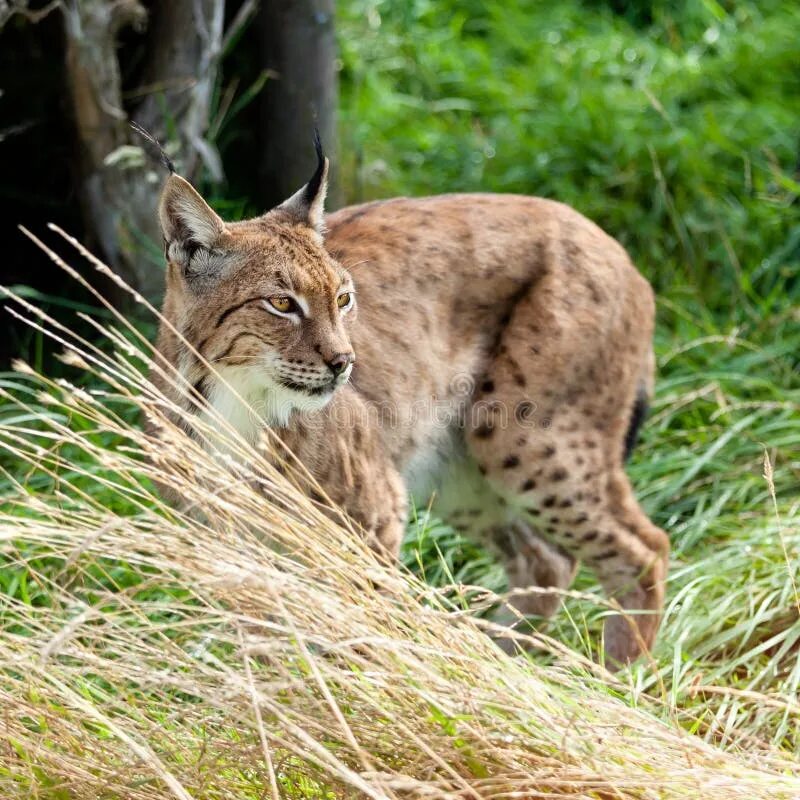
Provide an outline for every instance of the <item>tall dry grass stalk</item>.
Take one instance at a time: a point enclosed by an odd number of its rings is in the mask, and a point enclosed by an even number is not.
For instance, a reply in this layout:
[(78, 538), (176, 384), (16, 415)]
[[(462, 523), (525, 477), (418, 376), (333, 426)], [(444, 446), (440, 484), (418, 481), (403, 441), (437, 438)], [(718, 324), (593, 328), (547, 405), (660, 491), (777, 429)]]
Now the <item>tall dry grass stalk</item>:
[[(299, 489), (308, 479), (288, 455), (285, 477), (265, 460), (268, 438), (256, 449), (239, 440), (227, 465), (167, 421), (170, 404), (143, 375), (151, 367), (170, 373), (122, 316), (112, 325), (95, 324), (103, 345), (76, 336), (19, 297), (20, 313), (62, 343), (76, 381), (50, 380), (20, 364), (17, 390), (0, 390), (17, 411), (0, 430), (10, 489), (0, 512), (0, 557), (21, 590), (0, 595), (0, 797), (7, 798), (263, 798), (268, 797), (471, 798), (799, 798), (798, 766), (765, 747), (725, 753), (654, 714), (660, 700), (639, 696), (635, 704), (611, 675), (541, 635), (530, 643), (553, 653), (550, 667), (506, 656), (491, 642), (483, 623), (460, 609), (457, 590), (434, 590), (373, 555), (354, 531), (336, 523)], [(133, 422), (138, 411), (159, 418), (164, 436), (155, 444)], [(185, 509), (167, 507), (153, 487), (166, 483), (187, 499)], [(218, 419), (200, 433), (212, 440), (226, 424)]]

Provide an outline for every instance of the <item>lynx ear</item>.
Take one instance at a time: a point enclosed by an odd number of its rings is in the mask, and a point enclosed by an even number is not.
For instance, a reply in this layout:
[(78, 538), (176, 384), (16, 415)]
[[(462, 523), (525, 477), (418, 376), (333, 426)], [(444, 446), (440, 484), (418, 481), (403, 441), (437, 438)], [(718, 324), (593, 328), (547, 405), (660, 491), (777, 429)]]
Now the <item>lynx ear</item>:
[[(190, 183), (176, 174), (171, 174), (166, 182), (159, 205), (159, 216), (165, 243), (166, 254), (169, 259), (182, 265), (184, 274), (208, 272), (213, 263), (218, 259), (208, 259), (208, 252), (217, 242), (224, 231), (224, 224), (221, 218), (212, 210)], [(199, 251), (204, 251), (205, 258), (195, 258)]]
[(323, 228), (324, 205), (327, 189), (327, 183), (329, 163), (323, 152), (318, 131), (315, 131), (314, 143), (318, 162), (316, 170), (312, 178), (306, 185), (280, 205), (278, 209), (287, 213), (297, 222), (308, 225), (321, 235)]

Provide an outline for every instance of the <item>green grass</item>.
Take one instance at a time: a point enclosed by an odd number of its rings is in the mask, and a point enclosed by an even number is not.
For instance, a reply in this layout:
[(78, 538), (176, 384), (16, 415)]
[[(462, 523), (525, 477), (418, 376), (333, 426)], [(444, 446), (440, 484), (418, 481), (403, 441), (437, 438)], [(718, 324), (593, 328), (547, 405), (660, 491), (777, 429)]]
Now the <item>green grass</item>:
[[(784, 2), (631, 3), (623, 16), (599, 2), (536, 4), (442, 0), (352, 0), (339, 4), (343, 189), (349, 199), (466, 190), (515, 191), (549, 196), (573, 204), (621, 240), (659, 292), (656, 340), (659, 374), (654, 406), (629, 470), (645, 509), (671, 536), (673, 552), (666, 617), (652, 663), (640, 663), (603, 691), (734, 753), (777, 749), (800, 764), (800, 600), (800, 206), (795, 168), (798, 155), (800, 76), (796, 61), (800, 8)], [(1, 457), (0, 492), (10, 495), (16, 481), (27, 481), (28, 497), (51, 496), (66, 480), (86, 495), (86, 502), (126, 518), (140, 514), (134, 482), (122, 482), (79, 443), (47, 440), (44, 431), (53, 421), (77, 432), (99, 452), (117, 453), (129, 443), (125, 435), (93, 429), (91, 419), (62, 404), (44, 404), (37, 383), (16, 373), (0, 376), (0, 387), (29, 404), (27, 411), (7, 402), (0, 409), (0, 424), (31, 429), (29, 436), (59, 460), (57, 477), (35, 469), (7, 451)], [(478, 597), (464, 586), (503, 591), (503, 573), (490, 557), (448, 527), (422, 515), (403, 543), (403, 562), (430, 585), (448, 588), (457, 608)], [(133, 550), (118, 559), (103, 558), (80, 573), (79, 587), (89, 599), (110, 591), (137, 600), (157, 624), (174, 623), (169, 607), (192, 606), (184, 584), (167, 585), (162, 571), (144, 569)], [(4, 546), (0, 593), (7, 608), (59, 611), (62, 562), (48, 549), (27, 541)], [(603, 607), (575, 595), (543, 630), (579, 653), (591, 655), (596, 646)], [(282, 778), (291, 797), (323, 797), (324, 781), (290, 760)], [(126, 424), (135, 426), (138, 410), (117, 398), (112, 401)], [(582, 571), (574, 587), (580, 594), (599, 592), (590, 574)], [(559, 660), (550, 652), (533, 656), (542, 665)], [(765, 456), (772, 471), (771, 482), (764, 477)]]

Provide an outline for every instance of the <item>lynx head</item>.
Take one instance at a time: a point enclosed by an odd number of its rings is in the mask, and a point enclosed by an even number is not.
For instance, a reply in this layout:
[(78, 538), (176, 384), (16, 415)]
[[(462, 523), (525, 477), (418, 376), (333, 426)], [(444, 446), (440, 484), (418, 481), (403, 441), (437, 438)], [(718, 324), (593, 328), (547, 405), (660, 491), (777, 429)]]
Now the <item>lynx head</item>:
[[(285, 425), (293, 411), (318, 410), (330, 400), (336, 388), (347, 381), (355, 359), (346, 328), (355, 311), (355, 293), (350, 275), (324, 250), (322, 232), (328, 163), (317, 141), (318, 166), (310, 182), (282, 204), (258, 218), (227, 224), (215, 213), (187, 181), (172, 173), (163, 190), (159, 211), (168, 264), (164, 314), (202, 358), (172, 336), (173, 357), (184, 377), (241, 432), (252, 439), (258, 424)], [(259, 420), (243, 410), (241, 399), (258, 413)]]

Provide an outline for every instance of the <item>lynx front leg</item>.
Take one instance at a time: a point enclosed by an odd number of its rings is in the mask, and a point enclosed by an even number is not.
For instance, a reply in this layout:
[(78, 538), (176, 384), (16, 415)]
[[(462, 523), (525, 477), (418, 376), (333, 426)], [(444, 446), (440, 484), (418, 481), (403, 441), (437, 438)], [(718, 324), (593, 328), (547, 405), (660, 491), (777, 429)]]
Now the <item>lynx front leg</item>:
[(329, 499), (363, 530), (369, 546), (390, 561), (396, 561), (404, 532), (408, 513), (408, 500), (405, 482), (386, 453), (379, 431), (372, 423), (371, 417), (363, 402), (348, 386), (341, 388), (331, 406), (321, 413), (306, 416), (281, 433), (284, 442), (306, 466)]
[(391, 563), (397, 560), (407, 520), (408, 506), (406, 487), (402, 478), (389, 460), (372, 453), (368, 457), (355, 451), (341, 454), (340, 469), (333, 469), (320, 481), (328, 494), (364, 532), (369, 546)]

